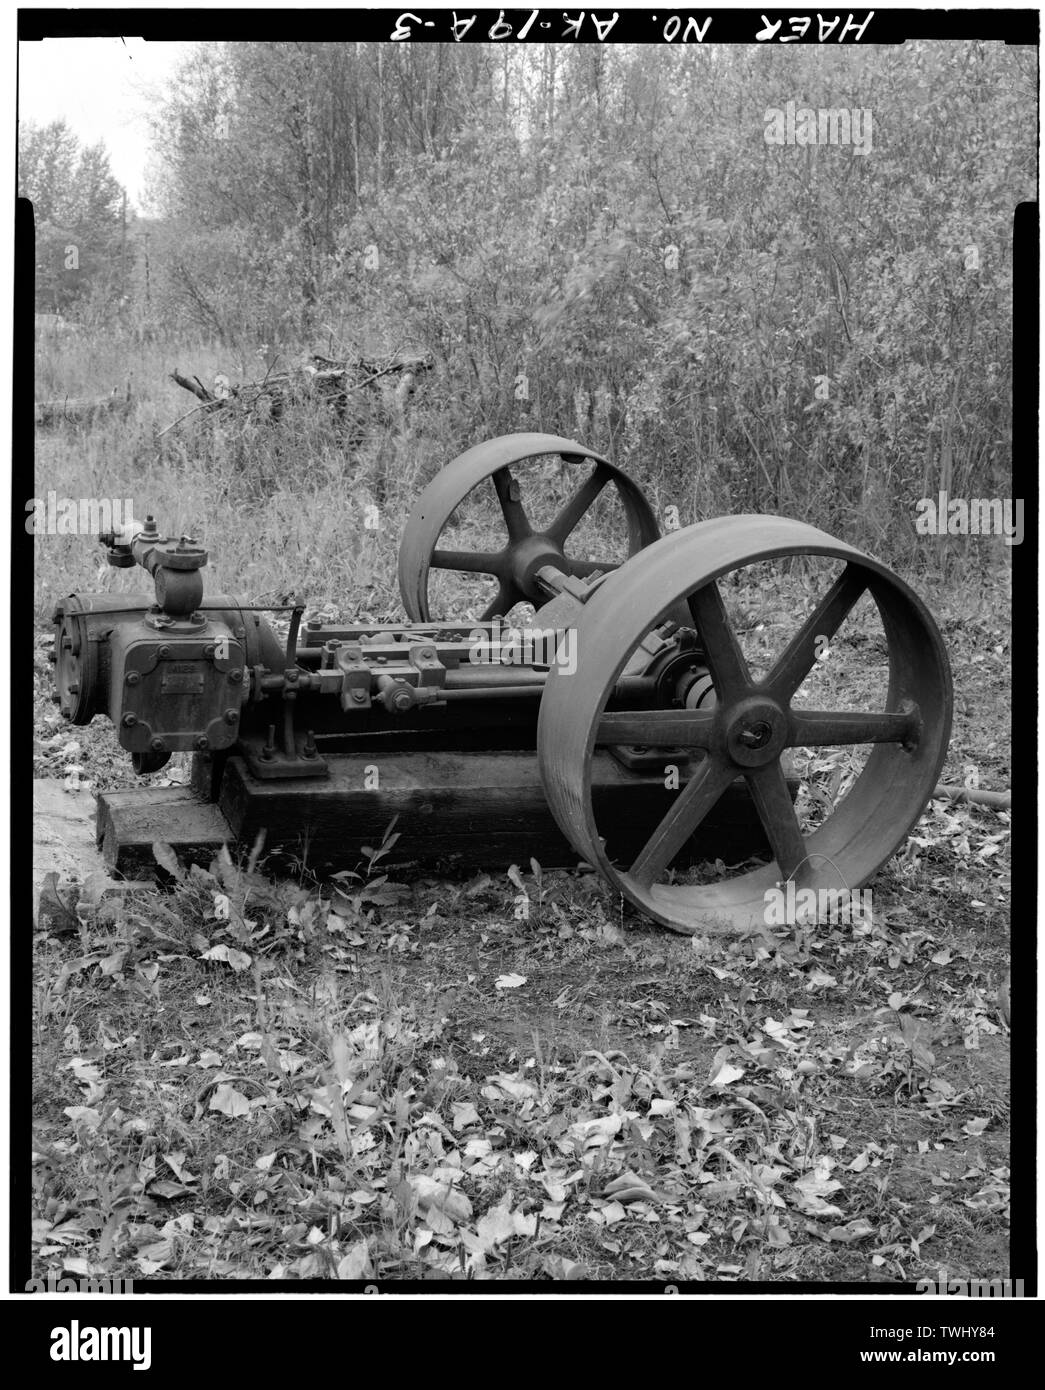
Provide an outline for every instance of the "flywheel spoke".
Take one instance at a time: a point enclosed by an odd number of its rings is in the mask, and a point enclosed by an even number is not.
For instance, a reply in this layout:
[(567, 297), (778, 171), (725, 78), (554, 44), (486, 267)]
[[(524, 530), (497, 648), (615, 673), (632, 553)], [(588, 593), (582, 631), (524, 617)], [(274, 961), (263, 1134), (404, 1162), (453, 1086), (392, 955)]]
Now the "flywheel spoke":
[(712, 581), (691, 594), (688, 599), (689, 609), (698, 631), (720, 703), (736, 698), (750, 686), (750, 677), (747, 665), (734, 633), (717, 583)]
[(831, 640), (866, 588), (866, 577), (852, 565), (847, 565), (828, 593), (792, 639), (764, 682), (776, 697), (784, 702), (789, 701), (816, 663), (819, 639)]
[(480, 616), (479, 621), (485, 622), (496, 616), (505, 616), (515, 604), (520, 601), (521, 596), (509, 581), (502, 579), (499, 584), (496, 596), (486, 607)]
[(545, 533), (561, 547), (593, 504), (611, 477), (610, 471), (603, 464), (599, 464), (569, 501), (547, 529)]
[(630, 873), (640, 883), (651, 884), (669, 865), (734, 779), (735, 771), (723, 761), (709, 757), (700, 764), (631, 866)]
[(504, 559), (503, 553), (475, 552), (437, 549), (433, 551), (430, 562), (431, 567), (463, 572), (470, 572), (494, 575), (500, 574)]
[(505, 467), (492, 474), (492, 477), (510, 540), (515, 541), (523, 539), (532, 534), (532, 530), (519, 496), (519, 488), (509, 469)]
[(792, 879), (806, 858), (805, 846), (783, 768), (777, 760), (765, 766), (745, 773), (751, 794), (771, 848), (784, 880)]
[(907, 743), (917, 737), (921, 720), (916, 706), (911, 705), (909, 709), (898, 712), (865, 712), (792, 710), (788, 746), (816, 746), (882, 743)]

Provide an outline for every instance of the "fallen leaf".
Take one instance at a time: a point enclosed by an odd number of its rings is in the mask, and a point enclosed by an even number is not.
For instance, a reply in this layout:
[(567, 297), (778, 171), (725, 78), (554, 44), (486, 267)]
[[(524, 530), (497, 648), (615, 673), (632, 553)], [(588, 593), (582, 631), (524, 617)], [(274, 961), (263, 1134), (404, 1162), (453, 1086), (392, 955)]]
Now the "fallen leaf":
[(235, 972), (240, 972), (248, 968), (252, 962), (250, 955), (246, 953), (225, 945), (218, 945), (202, 953), (202, 959), (227, 962)]
[(619, 1114), (612, 1114), (596, 1119), (576, 1123), (569, 1128), (568, 1133), (573, 1140), (580, 1143), (586, 1148), (602, 1146), (609, 1143), (622, 1127), (623, 1117)]
[(469, 1220), (472, 1214), (472, 1204), (466, 1195), (455, 1190), (452, 1182), (445, 1179), (438, 1179), (425, 1175), (410, 1175), (407, 1180), (417, 1199), (418, 1205), (423, 1210), (436, 1209), (458, 1223)]
[(454, 1131), (458, 1132), (480, 1123), (480, 1118), (474, 1104), (470, 1102), (454, 1102), (451, 1107), (453, 1116), (452, 1125)]
[(842, 1226), (833, 1227), (828, 1231), (827, 1240), (849, 1243), (866, 1238), (874, 1233), (875, 1229), (870, 1223), (861, 1218), (857, 1218)]
[(177, 881), (182, 881), (186, 878), (184, 871), (172, 847), (164, 842), (154, 842), (151, 847), (153, 856), (158, 864)]
[(64, 1107), (63, 1112), (76, 1123), (82, 1123), (91, 1129), (97, 1129), (101, 1121), (101, 1116), (99, 1111), (91, 1107), (85, 1106)]
[(166, 1179), (160, 1179), (149, 1184), (147, 1191), (150, 1196), (158, 1196), (170, 1200), (187, 1195), (198, 1195), (198, 1189), (188, 1187), (181, 1183)]
[(374, 1268), (370, 1257), (368, 1240), (360, 1239), (352, 1244), (340, 1260), (337, 1267), (337, 1277), (342, 1280), (356, 1280), (374, 1277)]
[(102, 977), (116, 975), (122, 971), (128, 957), (128, 948), (124, 947), (99, 961), (99, 972)]
[(744, 1069), (736, 1067), (726, 1061), (721, 1067), (716, 1075), (711, 1079), (710, 1084), (716, 1086), (727, 1086), (740, 1079), (745, 1075)]
[(210, 1100), (208, 1109), (218, 1111), (231, 1117), (241, 1117), (250, 1113), (250, 1107), (247, 1098), (228, 1083), (222, 1083), (217, 1086)]

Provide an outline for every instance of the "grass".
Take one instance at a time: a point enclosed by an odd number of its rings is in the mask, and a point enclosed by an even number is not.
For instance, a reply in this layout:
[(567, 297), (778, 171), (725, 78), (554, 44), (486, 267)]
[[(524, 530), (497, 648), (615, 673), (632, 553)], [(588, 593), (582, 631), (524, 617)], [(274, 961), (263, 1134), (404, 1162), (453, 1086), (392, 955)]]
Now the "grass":
[[(874, 881), (874, 918), (854, 927), (773, 931), (770, 942), (677, 937), (637, 918), (591, 873), (536, 872), (522, 843), (513, 877), (499, 864), (468, 880), (394, 880), (377, 852), (338, 884), (265, 877), (263, 863), (176, 871), (174, 882), (87, 913), (73, 930), (34, 934), (34, 1272), (163, 1280), (567, 1279), (895, 1284), (924, 1277), (995, 1278), (1008, 1275), (1008, 1037), (994, 999), (1008, 962), (1008, 812), (934, 802), (908, 844)], [(425, 438), (396, 431), (378, 411), (354, 454), (328, 420), (293, 411), (276, 439), (270, 426), (209, 424), (154, 437), (190, 403), (163, 375), (174, 364), (206, 374), (223, 363), (204, 345), (140, 354), (131, 416), (39, 438), (36, 492), (135, 497), (171, 530), (192, 529), (212, 544), (211, 586), (256, 601), (299, 590), (345, 614), (393, 612), (397, 529), (420, 484), (459, 448), (440, 432), (438, 402)], [(916, 580), (951, 647), (956, 691), (954, 730), (944, 780), (1008, 787), (1009, 597), (1004, 569)], [(73, 762), (95, 788), (135, 783), (106, 723), (71, 731), (50, 703), (46, 637), (36, 647), (36, 775), (62, 776)], [(37, 613), (74, 587), (141, 590), (142, 576), (104, 569), (89, 537), (48, 537), (37, 542)], [(41, 394), (91, 392), (126, 368), (119, 344), (91, 355), (75, 344), (41, 365)], [(871, 679), (873, 664), (858, 630), (827, 680)], [(378, 502), (383, 527), (368, 533), (353, 508)], [(476, 538), (486, 522), (474, 511), (461, 524)]]

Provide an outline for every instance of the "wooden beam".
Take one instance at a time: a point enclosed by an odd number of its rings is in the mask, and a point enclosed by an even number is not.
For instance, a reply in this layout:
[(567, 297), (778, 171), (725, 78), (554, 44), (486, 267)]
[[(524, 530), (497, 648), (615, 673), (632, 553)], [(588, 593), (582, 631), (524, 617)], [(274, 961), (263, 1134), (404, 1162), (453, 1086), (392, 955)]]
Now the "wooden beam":
[[(242, 757), (230, 756), (224, 770), (218, 802), (237, 841), (249, 846), (265, 830), (265, 857), (304, 862), (319, 875), (360, 866), (363, 845), (376, 847), (393, 816), (400, 838), (383, 867), (421, 866), (499, 869), (533, 857), (545, 867), (573, 867), (579, 858), (556, 825), (545, 800), (535, 755), (531, 752), (461, 753), (453, 751), (329, 757), (330, 776), (322, 780), (261, 780), (253, 777)], [(607, 753), (595, 755), (594, 798), (598, 823), (606, 831), (608, 852), (623, 861), (634, 855), (677, 794), (664, 788), (662, 777), (625, 772)], [(767, 846), (743, 781), (728, 790), (690, 847), (688, 862), (717, 857), (734, 864)]]
[(142, 787), (130, 790), (98, 793), (96, 832), (106, 866), (129, 879), (153, 875), (157, 867), (151, 846), (157, 842), (169, 844), (183, 864), (197, 863), (206, 868), (222, 845), (234, 839), (231, 829), (218, 807), (203, 800), (190, 789)]

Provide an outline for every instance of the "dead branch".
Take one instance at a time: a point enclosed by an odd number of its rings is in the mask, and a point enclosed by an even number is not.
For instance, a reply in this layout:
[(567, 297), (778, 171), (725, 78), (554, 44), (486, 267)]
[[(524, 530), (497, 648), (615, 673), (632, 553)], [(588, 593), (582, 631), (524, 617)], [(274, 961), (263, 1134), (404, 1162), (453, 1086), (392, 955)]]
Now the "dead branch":
[[(231, 407), (250, 409), (266, 396), (272, 403), (274, 418), (278, 418), (284, 399), (296, 389), (312, 390), (324, 398), (340, 415), (350, 393), (368, 389), (381, 379), (399, 373), (400, 381), (396, 393), (397, 408), (402, 411), (406, 400), (416, 387), (417, 377), (432, 367), (432, 359), (426, 355), (410, 355), (396, 351), (383, 365), (364, 358), (337, 360), (313, 353), (306, 368), (275, 373), (270, 366), (263, 380), (246, 382), (228, 388), (228, 395), (217, 395), (204, 386), (198, 377), (185, 377), (176, 367), (169, 378), (196, 397), (208, 411)], [(161, 437), (183, 421), (202, 412), (197, 408), (180, 417), (162, 430), (156, 437)]]
[(943, 785), (936, 786), (933, 795), (934, 799), (948, 799), (956, 803), (966, 801), (975, 804), (983, 804), (999, 810), (1011, 810), (1011, 791), (1002, 792)]
[(191, 379), (184, 377), (176, 367), (169, 377), (177, 384), (190, 392), (203, 402), (210, 402), (216, 399), (196, 378)]

